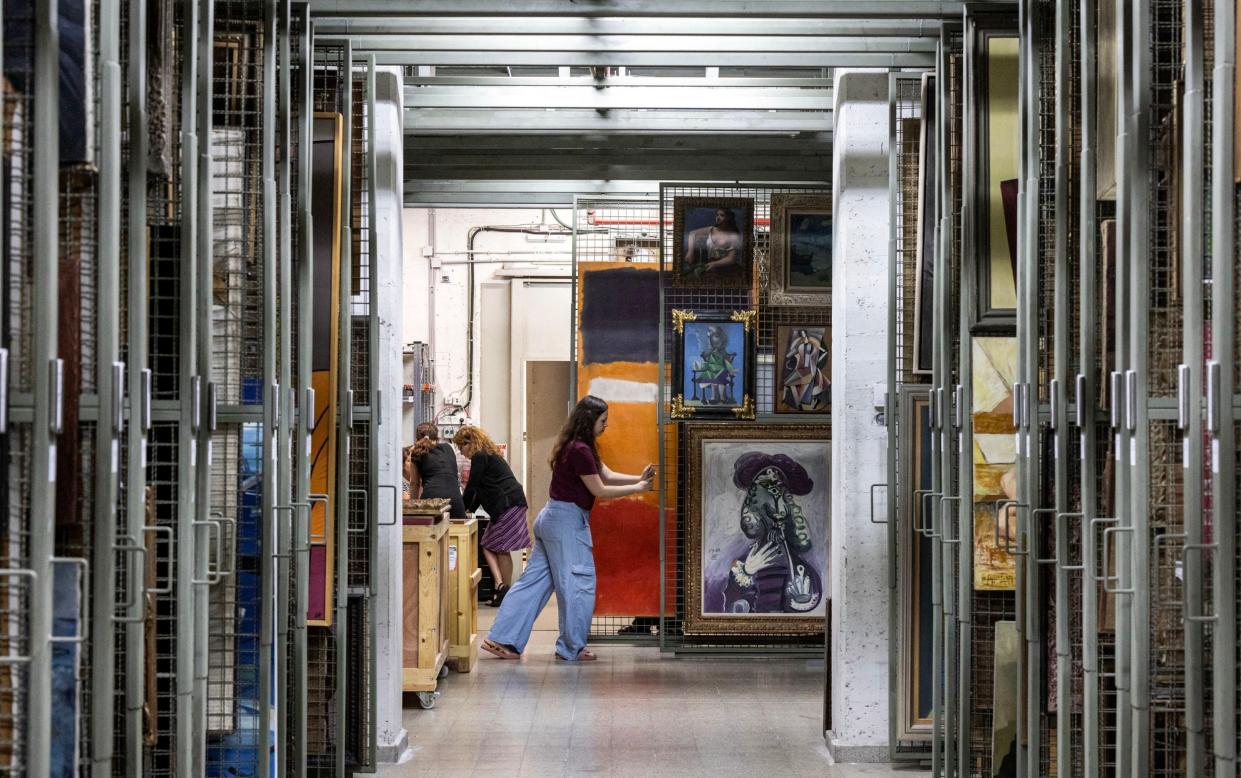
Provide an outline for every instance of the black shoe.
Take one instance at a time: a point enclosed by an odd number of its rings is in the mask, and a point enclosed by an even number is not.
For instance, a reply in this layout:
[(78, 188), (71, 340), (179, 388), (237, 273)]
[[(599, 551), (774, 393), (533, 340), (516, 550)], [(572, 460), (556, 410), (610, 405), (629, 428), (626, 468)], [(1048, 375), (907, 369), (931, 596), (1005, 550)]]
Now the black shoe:
[(493, 607), (499, 607), (501, 604), (510, 587), (506, 584), (502, 584), (494, 590), (490, 605)]

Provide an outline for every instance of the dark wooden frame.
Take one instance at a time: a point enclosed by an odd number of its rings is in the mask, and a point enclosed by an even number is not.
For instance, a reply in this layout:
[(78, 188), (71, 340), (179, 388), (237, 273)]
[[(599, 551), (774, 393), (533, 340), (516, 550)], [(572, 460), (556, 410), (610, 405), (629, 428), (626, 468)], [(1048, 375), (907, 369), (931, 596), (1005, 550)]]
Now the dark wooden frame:
[[(936, 239), (938, 220), (939, 180), (933, 167), (937, 165), (939, 151), (936, 138), (938, 112), (935, 74), (926, 73), (922, 76), (921, 87), (922, 115), (920, 133), (916, 260), (914, 284), (914, 315), (911, 371), (913, 375), (930, 376), (933, 372), (933, 306)], [(929, 352), (923, 355), (924, 347)]]
[(991, 270), (988, 251), (990, 232), (988, 205), (993, 194), (987, 191), (990, 158), (987, 137), (990, 119), (988, 89), (990, 85), (987, 48), (991, 40), (1018, 37), (1016, 6), (1011, 6), (1013, 13), (1003, 13), (1008, 7), (989, 8), (987, 13), (968, 14), (966, 18), (966, 41), (965, 82), (968, 86), (965, 115), (967, 146), (967, 162), (963, 179), (969, 220), (964, 231), (964, 260), (975, 276), (975, 306), (971, 330), (976, 334), (1014, 335), (1016, 328), (1016, 308), (991, 308)]
[[(750, 198), (728, 197), (696, 197), (675, 197), (673, 207), (674, 216), (673, 231), (672, 273), (675, 284), (681, 286), (708, 286), (730, 288), (750, 288), (753, 283), (753, 273), (755, 250), (754, 215), (754, 200)], [(732, 271), (720, 273), (707, 277), (692, 277), (685, 273), (685, 211), (690, 208), (713, 208), (742, 209), (745, 224), (737, 225), (745, 238), (741, 267)]]

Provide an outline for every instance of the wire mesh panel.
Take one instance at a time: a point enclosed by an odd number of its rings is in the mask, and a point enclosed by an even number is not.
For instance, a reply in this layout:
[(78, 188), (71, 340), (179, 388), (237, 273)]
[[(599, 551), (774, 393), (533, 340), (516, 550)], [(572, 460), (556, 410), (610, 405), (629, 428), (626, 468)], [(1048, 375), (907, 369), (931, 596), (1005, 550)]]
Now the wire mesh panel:
[(178, 529), (177, 507), (179, 494), (178, 441), (179, 423), (160, 421), (153, 424), (150, 435), (146, 501), (147, 527), (159, 527), (161, 532), (148, 534), (148, 583), (146, 637), (146, 704), (149, 709), (146, 730), (146, 772), (151, 775), (175, 775), (177, 749), (188, 744), (178, 744), (176, 737), (177, 622), (178, 611), (174, 585), (177, 571), (177, 546), (175, 540)]
[(212, 275), (210, 323), (211, 379), (221, 406), (240, 406), (240, 421), (223, 422), (211, 436), (208, 511), (223, 517), (221, 545), (224, 558), (215, 565), (231, 572), (209, 587), (207, 608), (206, 769), (208, 776), (257, 774), (262, 754), (260, 668), (268, 659), (261, 650), (262, 620), (271, 616), (262, 598), (263, 554), (272, 552), (267, 523), (262, 520), (264, 489), (275, 489), (263, 459), (264, 425), (260, 422), (264, 391), (265, 294), (276, 294), (265, 288), (265, 243), (264, 128), (276, 118), (264, 114), (265, 48), (264, 7), (238, 0), (217, 0), (212, 43), (210, 173), (212, 220)]
[(212, 381), (217, 385), (221, 404), (262, 405), (263, 372), (263, 218), (262, 138), (264, 122), (273, 120), (263, 115), (262, 87), (264, 82), (262, 8), (237, 0), (225, 0), (216, 4), (212, 83), (212, 183), (213, 230)]
[[(777, 352), (783, 358), (783, 346), (775, 346), (773, 335), (779, 325), (821, 326), (829, 334), (831, 322), (830, 304), (804, 309), (782, 309), (769, 304), (770, 280), (772, 276), (772, 241), (773, 197), (790, 195), (831, 195), (830, 186), (815, 187), (714, 184), (662, 184), (660, 194), (661, 224), (662, 313), (660, 325), (663, 338), (662, 402), (660, 417), (664, 454), (660, 476), (663, 493), (664, 583), (665, 600), (660, 644), (663, 649), (727, 648), (740, 650), (823, 649), (824, 634), (785, 635), (736, 632), (729, 634), (686, 634), (685, 623), (688, 609), (702, 604), (686, 602), (687, 575), (701, 575), (687, 565), (688, 524), (698, 518), (690, 515), (689, 475), (685, 470), (688, 453), (685, 433), (694, 423), (671, 420), (664, 411), (681, 389), (673, 385), (673, 356), (680, 345), (671, 323), (673, 310), (689, 310), (701, 313), (757, 310), (757, 353), (753, 367), (756, 373), (754, 406), (757, 421), (794, 425), (831, 424), (827, 413), (774, 414)], [(690, 198), (703, 203), (734, 198), (752, 201), (752, 238), (755, 270), (750, 288), (678, 284), (672, 273), (672, 259), (682, 236), (674, 235), (675, 213), (680, 198)]]
[[(575, 269), (573, 307), (574, 337), (570, 339), (574, 368), (573, 397), (579, 398), (590, 392), (594, 375), (604, 373), (608, 368), (589, 364), (583, 352), (583, 307), (591, 305), (585, 298), (587, 281), (595, 270), (623, 263), (658, 271), (660, 255), (660, 210), (658, 201), (653, 198), (592, 198), (578, 197), (572, 219)], [(621, 639), (654, 642), (658, 628), (658, 596), (657, 591), (645, 608), (630, 606), (631, 613), (596, 614), (591, 623), (590, 640)], [(631, 511), (622, 518), (627, 526), (648, 527), (644, 513), (657, 520), (656, 502), (644, 496), (621, 502), (614, 510)], [(658, 439), (653, 425), (618, 429), (628, 446), (653, 448), (651, 459), (657, 459)], [(652, 523), (645, 537), (635, 538), (636, 528), (630, 534), (630, 542), (646, 543), (643, 555), (658, 562), (658, 526)], [(599, 566), (601, 603), (606, 603), (613, 580), (606, 560)], [(659, 368), (644, 364), (627, 369), (626, 376), (631, 380), (642, 380)], [(653, 398), (650, 402), (634, 405), (654, 417), (656, 404)], [(651, 332), (658, 329), (658, 311), (653, 309), (648, 325)], [(615, 438), (600, 440), (603, 446), (614, 444)], [(651, 274), (657, 283), (658, 272)], [(658, 571), (651, 578), (658, 581)]]
[(5, 292), (4, 327), (5, 344), (10, 354), (9, 390), (16, 393), (32, 391), (34, 377), (32, 336), (34, 331), (33, 292), (33, 176), (35, 141), (40, 128), (34, 127), (34, 4), (5, 9), (3, 74), (10, 87), (4, 90), (5, 170), (4, 207)]
[[(933, 228), (934, 215), (927, 213), (920, 220), (922, 202), (923, 165), (929, 164), (933, 156), (922, 157), (924, 138), (934, 143), (934, 125), (925, 125), (922, 99), (935, 100), (934, 83), (899, 77), (895, 82), (895, 147), (897, 176), (894, 243), (896, 324), (889, 336), (894, 342), (897, 400), (894, 413), (886, 419), (890, 446), (895, 446), (896, 454), (890, 499), (897, 504), (892, 516), (895, 539), (893, 564), (899, 572), (894, 608), (896, 621), (893, 643), (897, 648), (890, 676), (895, 687), (900, 689), (893, 751), (898, 758), (918, 759), (930, 757), (927, 737), (914, 738), (907, 735), (917, 728), (929, 726), (922, 719), (924, 677), (936, 675), (937, 671), (921, 665), (921, 641), (930, 637), (929, 594), (925, 585), (931, 569), (926, 551), (931, 543), (914, 529), (917, 508), (911, 494), (929, 482), (930, 474), (920, 458), (931, 443), (920, 436), (921, 423), (929, 409), (927, 395), (906, 391), (909, 386), (927, 382), (931, 376), (916, 370), (915, 349), (921, 344), (916, 337), (920, 262), (934, 262), (929, 252), (920, 257), (922, 229)], [(928, 170), (925, 174), (933, 178), (936, 171)]]
[[(1181, 243), (1186, 228), (1181, 215), (1182, 180), (1181, 149), (1184, 130), (1181, 109), (1184, 74), (1184, 5), (1172, 0), (1155, 0), (1151, 8), (1151, 59), (1153, 68), (1149, 146), (1151, 151), (1150, 190), (1150, 225), (1148, 327), (1146, 334), (1148, 395), (1151, 402), (1175, 400), (1178, 390), (1178, 367), (1182, 360), (1184, 292), (1180, 282)], [(1150, 596), (1149, 623), (1136, 628), (1149, 630), (1149, 767), (1151, 776), (1182, 775), (1186, 753), (1185, 728), (1185, 648), (1182, 622), (1184, 593), (1180, 561), (1183, 557), (1184, 533), (1183, 470), (1181, 455), (1181, 437), (1176, 420), (1149, 418), (1147, 428), (1149, 472), (1147, 516), (1150, 558), (1135, 562), (1136, 571), (1146, 571)]]
[[(1, 488), (5, 494), (4, 524), (0, 538), (0, 564), (5, 572), (0, 584), (0, 597), (4, 598), (5, 607), (0, 612), (0, 652), (9, 657), (25, 657), (30, 655), (30, 644), (27, 627), (33, 578), (18, 572), (29, 568), (29, 534), (32, 462), (32, 438), (28, 425), (12, 425), (7, 436), (0, 436), (0, 449), (6, 471)], [(27, 752), (26, 714), (28, 673), (23, 662), (0, 666), (0, 767), (7, 775), (26, 775)]]
[(259, 706), (259, 676), (261, 621), (266, 610), (260, 601), (262, 537), (263, 442), (262, 425), (256, 423), (222, 424), (212, 436), (212, 457), (210, 479), (210, 510), (223, 516), (223, 568), (233, 572), (210, 588), (207, 693), (207, 776), (257, 775), (260, 756)]
[[(347, 626), (333, 622), (331, 626), (309, 626), (307, 632), (306, 744), (307, 776), (335, 776), (340, 749), (346, 748), (345, 733), (337, 731), (338, 706), (347, 704), (339, 692), (345, 687), (345, 679), (338, 677), (337, 630)], [(353, 99), (348, 90), (350, 68), (347, 45), (342, 42), (315, 40), (312, 93), (314, 112), (340, 113), (346, 116), (345, 121), (351, 121)], [(332, 601), (347, 594), (336, 590), (336, 576), (332, 575), (327, 585)], [(317, 407), (328, 407), (337, 401), (334, 397), (315, 398)], [(337, 549), (338, 556), (347, 549)], [(313, 543), (325, 540), (312, 538)]]

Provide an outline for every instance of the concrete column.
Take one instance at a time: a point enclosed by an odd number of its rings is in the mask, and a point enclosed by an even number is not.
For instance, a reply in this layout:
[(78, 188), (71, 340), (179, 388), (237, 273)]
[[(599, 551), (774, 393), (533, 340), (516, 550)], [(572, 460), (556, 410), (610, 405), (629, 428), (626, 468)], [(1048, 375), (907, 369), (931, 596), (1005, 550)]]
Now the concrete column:
[(886, 480), (887, 430), (880, 424), (876, 404), (882, 404), (887, 374), (887, 288), (890, 232), (889, 149), (889, 74), (879, 71), (841, 71), (836, 74), (833, 183), (834, 201), (833, 331), (832, 384), (833, 466), (831, 520), (831, 624), (832, 730), (827, 733), (828, 748), (838, 762), (883, 762), (888, 760), (888, 555), (886, 527), (869, 522), (869, 485)]
[[(402, 80), (398, 69), (378, 70), (376, 78), (377, 101), (375, 123), (378, 163), (376, 215), (377, 221), (376, 269), (373, 283), (378, 283), (379, 354), (375, 358), (376, 381), (383, 394), (382, 422), (378, 432), (378, 484), (401, 487), (400, 448), (402, 405), (403, 365), (401, 347), (403, 296), (403, 170)], [(377, 754), (379, 762), (399, 762), (408, 750), (408, 735), (402, 723), (403, 587), (403, 567), (401, 526), (379, 526), (378, 564), (380, 582), (376, 596), (377, 679)], [(375, 516), (386, 522), (392, 514), (392, 500), (397, 498), (391, 489), (380, 489)]]

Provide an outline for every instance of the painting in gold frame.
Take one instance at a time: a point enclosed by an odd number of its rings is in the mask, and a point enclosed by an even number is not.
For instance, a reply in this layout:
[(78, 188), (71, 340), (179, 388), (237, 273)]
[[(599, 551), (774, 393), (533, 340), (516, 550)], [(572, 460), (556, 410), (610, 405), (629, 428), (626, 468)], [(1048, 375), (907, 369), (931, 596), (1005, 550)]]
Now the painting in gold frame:
[(830, 500), (830, 426), (734, 423), (685, 424), (687, 495), (685, 562), (685, 633), (699, 635), (724, 634), (758, 634), (813, 635), (825, 632), (828, 594), (828, 548)]
[(771, 197), (771, 256), (768, 304), (775, 306), (828, 306), (831, 302), (833, 243), (832, 196), (820, 194), (774, 193)]

